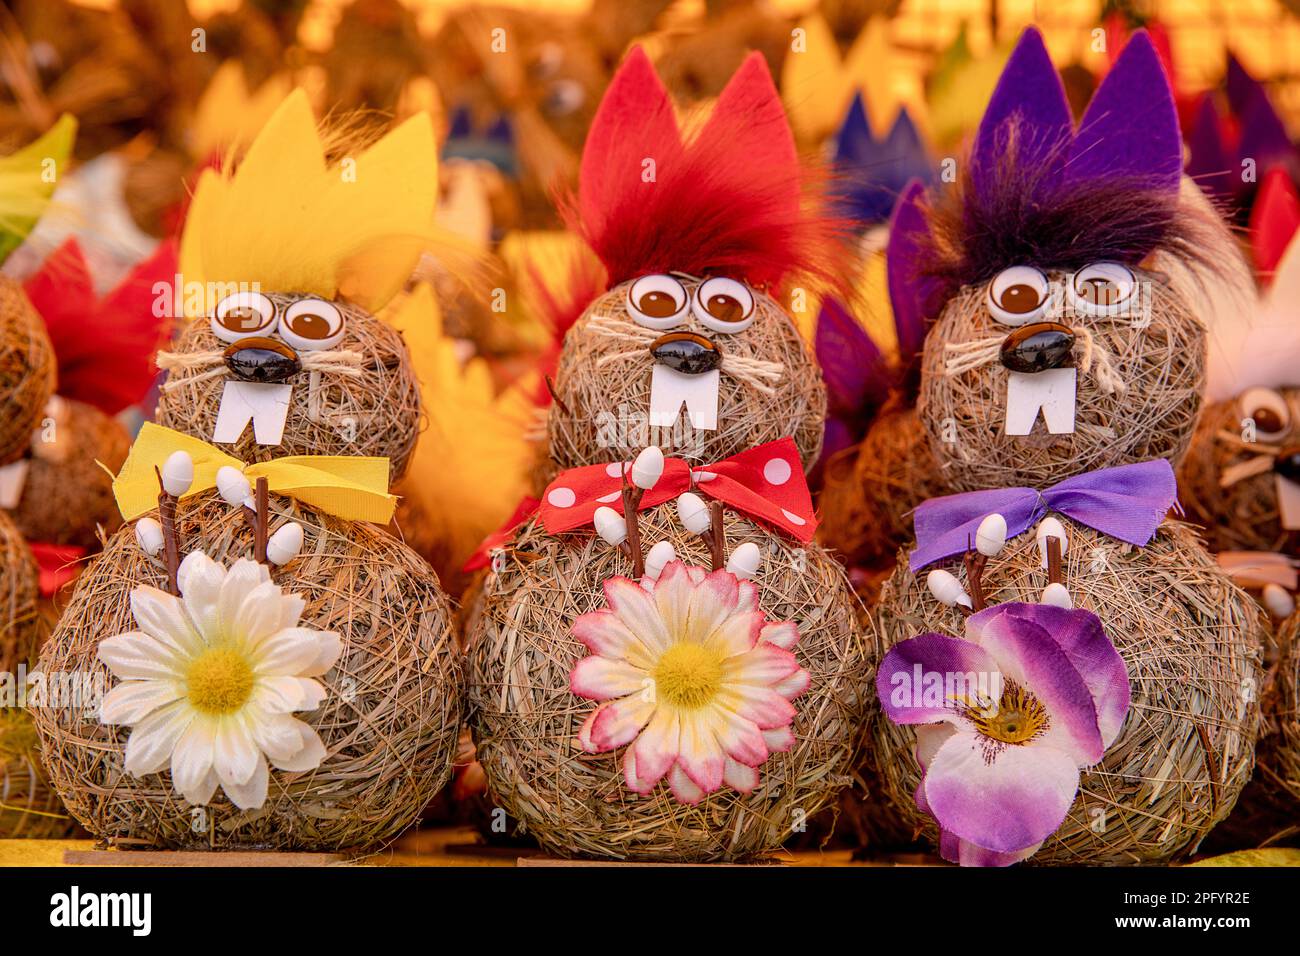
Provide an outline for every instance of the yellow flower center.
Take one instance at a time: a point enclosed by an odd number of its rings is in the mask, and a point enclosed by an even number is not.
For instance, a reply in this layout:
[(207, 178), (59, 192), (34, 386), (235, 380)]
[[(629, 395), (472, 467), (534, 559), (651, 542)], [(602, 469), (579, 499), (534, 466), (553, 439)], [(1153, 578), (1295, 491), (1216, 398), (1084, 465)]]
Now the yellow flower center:
[(1030, 741), (1047, 728), (1049, 722), (1047, 710), (1041, 702), (1031, 693), (1008, 680), (996, 706), (973, 709), (969, 714), (978, 732), (990, 739), (1007, 744), (1020, 744)]
[(190, 703), (197, 710), (205, 714), (219, 715), (234, 712), (243, 707), (251, 695), (254, 684), (253, 671), (245, 657), (229, 646), (216, 646), (205, 651), (192, 661), (186, 675)]
[(721, 655), (695, 643), (678, 643), (662, 655), (653, 672), (656, 690), (660, 698), (677, 707), (687, 709), (697, 709), (709, 703), (721, 687), (723, 671)]

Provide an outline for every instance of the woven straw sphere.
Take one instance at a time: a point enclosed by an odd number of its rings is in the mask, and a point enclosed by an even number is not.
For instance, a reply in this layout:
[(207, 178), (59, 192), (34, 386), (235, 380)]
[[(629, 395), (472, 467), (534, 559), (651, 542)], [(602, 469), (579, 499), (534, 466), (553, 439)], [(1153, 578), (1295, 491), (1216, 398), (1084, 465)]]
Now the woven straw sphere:
[(0, 712), (0, 839), (28, 838), (35, 839), (61, 839), (75, 835), (79, 829), (75, 820), (70, 817), (49, 784), (44, 768), (40, 760), (39, 740), (29, 713), (21, 708), (2, 708)]
[(54, 390), (56, 377), (55, 357), (42, 320), (32, 307), (20, 284), (5, 276), (0, 276), (0, 410), (0, 465), (15, 461), (27, 451), (32, 434), (40, 422), (46, 404)]
[[(694, 430), (683, 409), (674, 427), (648, 427), (653, 360), (646, 347), (657, 334), (634, 324), (626, 304), (630, 283), (621, 283), (596, 299), (567, 334), (554, 382), (557, 398), (547, 421), (553, 472), (601, 461), (631, 458), (648, 445), (657, 445), (667, 454), (702, 462), (713, 462), (769, 441), (792, 435), (807, 469), (820, 455), (827, 398), (820, 371), (794, 325), (777, 302), (755, 289), (755, 320), (748, 329), (731, 335), (712, 332), (691, 315), (669, 331), (691, 331), (710, 339), (724, 356), (781, 363), (780, 377), (771, 383), (770, 394), (723, 371), (718, 392), (718, 430)], [(622, 334), (639, 332), (642, 337), (629, 339), (608, 331), (610, 321), (618, 322)], [(682, 279), (686, 291), (693, 296), (699, 281)]]
[[(1258, 411), (1242, 407), (1241, 397), (1211, 405), (1202, 412), (1201, 420), (1179, 472), (1180, 500), (1189, 518), (1203, 526), (1207, 545), (1214, 551), (1233, 550), (1284, 551), (1292, 533), (1281, 526), (1272, 460), (1277, 453), (1300, 440), (1300, 389), (1277, 390), (1276, 395), (1289, 410), (1290, 419), (1278, 434), (1261, 434), (1256, 427), (1253, 436), (1243, 423)], [(1223, 487), (1220, 480), (1234, 467), (1248, 464), (1263, 458), (1264, 470)]]
[[(293, 387), (283, 436), (279, 446), (257, 445), (250, 425), (236, 444), (220, 446), (246, 463), (291, 455), (387, 456), (391, 463), (390, 481), (396, 482), (404, 472), (422, 423), (419, 388), (403, 339), (395, 329), (356, 306), (336, 302), (346, 324), (342, 341), (330, 351), (356, 353), (355, 361), (339, 361), (341, 368), (359, 370), (359, 376), (336, 370), (300, 371), (288, 381)], [(231, 380), (219, 355), (228, 346), (212, 332), (210, 319), (200, 317), (189, 324), (170, 353), (160, 354), (160, 363), (170, 371), (159, 400), (155, 419), (162, 425), (211, 442), (226, 382)], [(268, 295), (280, 312), (300, 296)], [(190, 367), (172, 367), (168, 355), (179, 355)]]
[(19, 663), (30, 660), (39, 639), (40, 627), (37, 604), (38, 590), (38, 568), (23, 537), (5, 511), (0, 510), (0, 672), (14, 673)]
[(108, 534), (120, 525), (120, 516), (112, 491), (112, 479), (99, 463), (116, 473), (125, 460), (131, 446), (130, 436), (118, 421), (86, 403), (60, 399), (49, 428), (41, 427), (34, 437), (22, 496), (11, 515), (22, 533), (31, 540), (90, 548), (97, 547), (100, 527)]
[[(592, 534), (548, 535), (531, 521), (519, 533), (485, 581), (482, 600), (468, 620), (468, 689), (473, 735), (493, 800), (549, 853), (557, 856), (656, 861), (733, 861), (757, 858), (777, 848), (850, 783), (869, 694), (866, 640), (855, 617), (856, 604), (839, 565), (818, 548), (791, 547), (729, 510), (724, 518), (728, 553), (744, 541), (754, 541), (764, 552), (757, 583), (761, 608), (771, 621), (792, 620), (799, 624), (798, 661), (813, 677), (809, 690), (793, 700), (797, 711), (792, 727), (798, 742), (790, 752), (772, 754), (762, 766), (759, 787), (746, 796), (724, 786), (693, 807), (676, 802), (665, 782), (643, 797), (625, 787), (621, 749), (600, 755), (581, 751), (575, 736), (596, 704), (570, 692), (570, 671), (589, 651), (569, 633), (578, 615), (606, 606), (601, 583), (611, 576), (631, 574), (630, 560)], [(708, 546), (681, 526), (672, 502), (639, 513), (645, 546), (667, 539), (684, 562), (708, 568)]]
[[(942, 479), (951, 492), (1024, 485), (1040, 488), (1085, 471), (1163, 457), (1177, 465), (1192, 436), (1200, 407), (1205, 368), (1206, 334), (1193, 309), (1156, 274), (1137, 270), (1134, 276), (1151, 291), (1149, 323), (1139, 316), (1107, 318), (1067, 315), (1057, 320), (1090, 334), (1093, 343), (1090, 371), (1078, 371), (1074, 433), (1050, 435), (1040, 414), (1029, 436), (1006, 436), (1004, 422), (1009, 372), (997, 360), (998, 345), (1014, 328), (995, 322), (988, 310), (985, 285), (965, 289), (949, 301), (925, 342), (918, 410)], [(981, 342), (988, 361), (973, 369), (950, 374), (946, 367), (955, 350), (968, 347)], [(1108, 363), (1123, 389), (1103, 391), (1099, 370)], [(1082, 365), (1086, 349), (1079, 337), (1072, 351), (1076, 365)], [(1066, 281), (1060, 272), (1048, 277), (1057, 284)]]
[[(1263, 622), (1255, 603), (1219, 570), (1186, 525), (1166, 521), (1146, 548), (1135, 548), (1062, 518), (1069, 537), (1063, 563), (1065, 582), (1076, 606), (1096, 613), (1129, 669), (1132, 703), (1123, 729), (1099, 765), (1082, 772), (1080, 792), (1063, 825), (1031, 859), (1036, 864), (1160, 864), (1187, 858), (1214, 826), (1228, 815), (1251, 774), (1259, 725)], [(901, 552), (899, 568), (885, 587), (876, 615), (874, 658), (878, 662), (891, 646), (927, 631), (962, 636), (963, 620), (958, 610), (941, 605), (929, 594), (924, 574), (912, 575)], [(870, 718), (867, 778), (879, 782), (878, 794), (893, 812), (937, 841), (936, 825), (917, 810), (913, 796), (919, 780), (913, 728), (893, 725), (876, 706)], [(982, 580), (989, 604), (1037, 601), (1048, 580), (1032, 529), (1012, 539), (988, 564)], [(948, 568), (965, 580), (956, 560)]]
[[(318, 769), (300, 773), (272, 770), (268, 800), (260, 810), (240, 811), (219, 791), (202, 814), (172, 789), (169, 771), (136, 779), (121, 768), (129, 728), (101, 725), (94, 713), (47, 705), (34, 710), (50, 780), (72, 815), (95, 836), (114, 845), (196, 849), (333, 850), (374, 846), (390, 840), (415, 821), (431, 797), (450, 779), (462, 717), (460, 662), (453, 644), (450, 605), (427, 566), (409, 549), (374, 525), (342, 522), (286, 498), (271, 498), (271, 531), (290, 519), (302, 525), (305, 537), (300, 556), (271, 575), (276, 583), (306, 600), (303, 625), (340, 634), (344, 652), (323, 679), (328, 695), (320, 710), (297, 715), (317, 730), (328, 754)], [(81, 575), (61, 622), (46, 644), (39, 664), (47, 675), (74, 671), (113, 685), (115, 680), (96, 657), (100, 640), (136, 628), (128, 603), (131, 589), (142, 584), (165, 587), (164, 562), (143, 554), (130, 526), (121, 528)], [(180, 503), (177, 522), (182, 554), (198, 548), (226, 567), (252, 552), (252, 533), (237, 510), (210, 493)]]
[(912, 512), (923, 500), (946, 493), (935, 468), (924, 431), (913, 408), (889, 410), (873, 422), (862, 442), (827, 463), (819, 504), (820, 521), (819, 540), (850, 566), (871, 568), (892, 564), (899, 546), (911, 536)]

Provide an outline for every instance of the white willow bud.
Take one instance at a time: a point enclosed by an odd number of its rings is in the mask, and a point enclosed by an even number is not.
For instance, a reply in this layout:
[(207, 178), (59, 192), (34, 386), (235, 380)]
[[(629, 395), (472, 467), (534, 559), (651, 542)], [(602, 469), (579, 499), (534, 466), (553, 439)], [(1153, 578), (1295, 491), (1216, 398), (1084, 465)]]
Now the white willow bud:
[(677, 509), (679, 520), (686, 529), (696, 534), (702, 534), (709, 530), (711, 523), (711, 514), (708, 506), (699, 495), (686, 491), (677, 498)]
[(194, 479), (194, 466), (193, 461), (189, 454), (183, 451), (178, 451), (171, 454), (164, 463), (161, 469), (161, 474), (163, 489), (172, 496), (179, 497), (185, 494), (190, 488)]
[(245, 500), (251, 496), (252, 490), (250, 483), (240, 470), (232, 466), (222, 466), (216, 474), (216, 487), (221, 498), (233, 506), (242, 506)]
[(1004, 517), (998, 513), (992, 513), (985, 517), (978, 527), (975, 538), (975, 544), (978, 551), (987, 557), (996, 556), (1004, 547), (1007, 534), (1007, 525)]
[(630, 470), (630, 480), (637, 487), (644, 490), (650, 490), (656, 485), (664, 470), (664, 457), (661, 449), (656, 446), (648, 446), (639, 453), (633, 463)]
[(143, 551), (150, 556), (155, 556), (162, 550), (164, 543), (163, 533), (160, 523), (151, 517), (141, 517), (134, 525), (136, 540)]
[(927, 586), (936, 600), (947, 606), (961, 605), (969, 608), (973, 607), (971, 599), (957, 578), (948, 571), (937, 569), (930, 572), (927, 577)]
[(1036, 531), (1036, 537), (1041, 557), (1041, 568), (1046, 569), (1048, 565), (1047, 539), (1051, 537), (1059, 538), (1062, 558), (1066, 554), (1068, 547), (1068, 537), (1065, 528), (1057, 518), (1049, 516), (1043, 519), (1038, 525)]
[(658, 579), (667, 564), (676, 559), (675, 551), (672, 544), (667, 541), (661, 541), (651, 547), (644, 560), (645, 575), (652, 579)]
[(595, 530), (602, 539), (611, 545), (617, 547), (627, 538), (627, 524), (625, 518), (614, 509), (607, 506), (602, 506), (596, 509), (593, 518)]
[(303, 530), (300, 524), (294, 522), (290, 522), (277, 529), (270, 537), (266, 545), (267, 559), (277, 566), (286, 564), (297, 556), (302, 548), (303, 540)]
[(1296, 609), (1295, 597), (1288, 591), (1276, 583), (1269, 583), (1264, 586), (1261, 594), (1262, 602), (1270, 614), (1277, 619), (1284, 619), (1290, 616)]
[(1065, 585), (1058, 582), (1054, 582), (1047, 585), (1043, 590), (1040, 600), (1041, 604), (1067, 609), (1073, 609), (1072, 599)]
[(756, 574), (761, 564), (761, 553), (757, 545), (752, 542), (745, 542), (734, 549), (726, 565), (726, 570), (742, 580), (750, 579)]

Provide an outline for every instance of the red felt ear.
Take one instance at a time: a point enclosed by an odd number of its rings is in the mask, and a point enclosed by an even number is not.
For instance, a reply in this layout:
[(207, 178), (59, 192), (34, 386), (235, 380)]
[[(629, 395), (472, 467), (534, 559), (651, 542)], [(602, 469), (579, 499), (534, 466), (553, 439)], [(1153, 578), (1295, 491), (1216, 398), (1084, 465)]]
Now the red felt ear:
[(1292, 239), (1300, 227), (1300, 201), (1286, 169), (1275, 168), (1267, 174), (1251, 213), (1250, 234), (1257, 272), (1266, 275), (1273, 273)]
[(733, 155), (748, 166), (769, 169), (766, 178), (776, 179), (783, 176), (789, 180), (790, 201), (797, 206), (800, 200), (800, 173), (797, 150), (784, 108), (764, 57), (756, 51), (748, 54), (719, 97), (708, 120), (697, 140), (703, 142), (716, 139), (730, 144)]
[(654, 184), (643, 181), (644, 160), (680, 150), (680, 135), (671, 99), (644, 50), (636, 45), (616, 72), (604, 95), (587, 135), (582, 156), (579, 184), (580, 215), (583, 222), (594, 229), (636, 189), (654, 189)]

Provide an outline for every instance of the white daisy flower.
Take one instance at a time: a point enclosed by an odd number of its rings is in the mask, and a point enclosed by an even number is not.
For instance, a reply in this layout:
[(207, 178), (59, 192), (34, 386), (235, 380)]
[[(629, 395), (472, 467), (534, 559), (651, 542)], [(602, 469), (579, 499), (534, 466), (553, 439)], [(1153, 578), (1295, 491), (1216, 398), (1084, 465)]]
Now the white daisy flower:
[(266, 802), (270, 764), (283, 771), (300, 772), (318, 767), (326, 753), (316, 730), (290, 714), (319, 708), (327, 693), (319, 680), (338, 660), (342, 647), (339, 635), (297, 625), (306, 602), (272, 583), (267, 566), (241, 558), (228, 571), (198, 550), (187, 556), (177, 572), (181, 599), (152, 586), (135, 587), (131, 595), (132, 612), (139, 629), (103, 640), (98, 655), (121, 681), (103, 697), (100, 721), (132, 727), (125, 750), (125, 769), (137, 777), (170, 769), (174, 788), (192, 805), (207, 805), (219, 784), (235, 806), (256, 810)]

